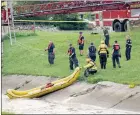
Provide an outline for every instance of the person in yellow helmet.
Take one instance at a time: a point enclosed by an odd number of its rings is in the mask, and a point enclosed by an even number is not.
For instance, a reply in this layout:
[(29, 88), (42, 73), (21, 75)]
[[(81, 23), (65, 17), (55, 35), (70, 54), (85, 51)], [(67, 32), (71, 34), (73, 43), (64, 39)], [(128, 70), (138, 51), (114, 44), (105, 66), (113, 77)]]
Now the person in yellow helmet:
[(86, 59), (87, 64), (88, 65), (84, 66), (85, 71), (84, 72), (84, 76), (88, 77), (90, 75), (88, 74), (93, 74), (97, 72), (97, 67), (95, 63), (96, 62), (94, 62), (89, 58)]
[(106, 69), (107, 56), (108, 58), (109, 56), (109, 52), (107, 47), (104, 41), (102, 40), (98, 50), (98, 52), (100, 60), (101, 69)]

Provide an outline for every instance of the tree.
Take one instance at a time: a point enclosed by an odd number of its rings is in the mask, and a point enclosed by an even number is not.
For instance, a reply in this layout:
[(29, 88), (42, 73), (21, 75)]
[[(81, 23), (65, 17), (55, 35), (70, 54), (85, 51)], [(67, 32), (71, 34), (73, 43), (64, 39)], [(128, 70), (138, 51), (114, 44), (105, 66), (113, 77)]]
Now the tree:
[[(38, 18), (38, 16), (34, 17), (36, 16), (32, 17), (18, 17), (14, 19), (20, 20), (18, 19), (25, 20), (44, 20), (59, 21), (82, 21), (82, 19), (79, 19), (79, 15), (76, 13), (74, 14), (64, 14), (66, 15), (62, 14), (50, 15), (39, 16)], [(43, 24), (49, 25), (53, 25), (59, 28), (59, 29), (66, 30), (77, 30), (86, 29), (87, 27), (87, 23), (71, 22), (63, 22), (59, 23), (61, 22), (57, 23), (45, 22)], [(16, 2), (15, 6), (22, 5), (30, 4), (34, 5), (32, 4), (37, 4), (48, 3), (48, 1), (16, 1)]]

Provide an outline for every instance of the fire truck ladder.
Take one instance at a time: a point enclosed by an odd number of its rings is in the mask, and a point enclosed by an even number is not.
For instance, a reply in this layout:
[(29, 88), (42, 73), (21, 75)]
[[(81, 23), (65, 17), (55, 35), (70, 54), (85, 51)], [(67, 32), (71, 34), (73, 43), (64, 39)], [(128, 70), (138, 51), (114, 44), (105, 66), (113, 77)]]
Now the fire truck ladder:
[(60, 2), (56, 2), (44, 4), (27, 5), (19, 6), (14, 8), (14, 17), (29, 16), (37, 16), (53, 14), (65, 14), (81, 12), (88, 12), (95, 11), (110, 10), (114, 10), (125, 9), (129, 7), (130, 7), (129, 3), (127, 3), (124, 1), (117, 1), (119, 0), (113, 1), (108, 0), (104, 1), (99, 1), (95, 0), (93, 1), (85, 1), (87, 2), (81, 1), (72, 1)]

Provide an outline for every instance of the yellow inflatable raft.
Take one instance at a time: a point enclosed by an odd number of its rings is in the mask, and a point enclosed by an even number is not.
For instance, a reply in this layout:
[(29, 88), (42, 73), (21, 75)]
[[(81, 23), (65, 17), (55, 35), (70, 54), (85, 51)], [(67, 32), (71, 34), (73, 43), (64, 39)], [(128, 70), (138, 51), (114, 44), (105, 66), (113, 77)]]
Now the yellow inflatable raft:
[(28, 90), (22, 91), (20, 91), (12, 89), (8, 89), (7, 91), (7, 95), (10, 99), (19, 98), (32, 98), (39, 97), (44, 95), (55, 91), (66, 87), (70, 85), (76, 81), (79, 76), (81, 68), (77, 67), (73, 73), (69, 76), (65, 78), (63, 78), (59, 80), (53, 81), (55, 82), (48, 83), (44, 85)]

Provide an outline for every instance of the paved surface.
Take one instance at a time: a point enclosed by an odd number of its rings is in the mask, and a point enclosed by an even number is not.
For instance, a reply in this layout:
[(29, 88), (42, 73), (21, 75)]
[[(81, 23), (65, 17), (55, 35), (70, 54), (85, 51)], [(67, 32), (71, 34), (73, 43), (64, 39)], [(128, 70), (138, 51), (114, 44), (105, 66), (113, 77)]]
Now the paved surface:
[(5, 111), (12, 111), (18, 113), (47, 113), (51, 114), (60, 113), (90, 113), (90, 114), (97, 113), (97, 114), (104, 113), (119, 113), (117, 114), (124, 113), (126, 114), (131, 113), (140, 113), (140, 86), (136, 86), (135, 88), (131, 88), (131, 89), (126, 85), (118, 84), (110, 82), (100, 82), (97, 84), (89, 84), (82, 82), (77, 82), (70, 86), (64, 89), (49, 94), (37, 99), (19, 99), (9, 100), (7, 96), (5, 95), (4, 95), (7, 89), (13, 89), (24, 90), (36, 87), (55, 80), (57, 79), (49, 77), (42, 76), (34, 77), (36, 76), (9, 75), (11, 76), (6, 76), (2, 77), (2, 110)]

